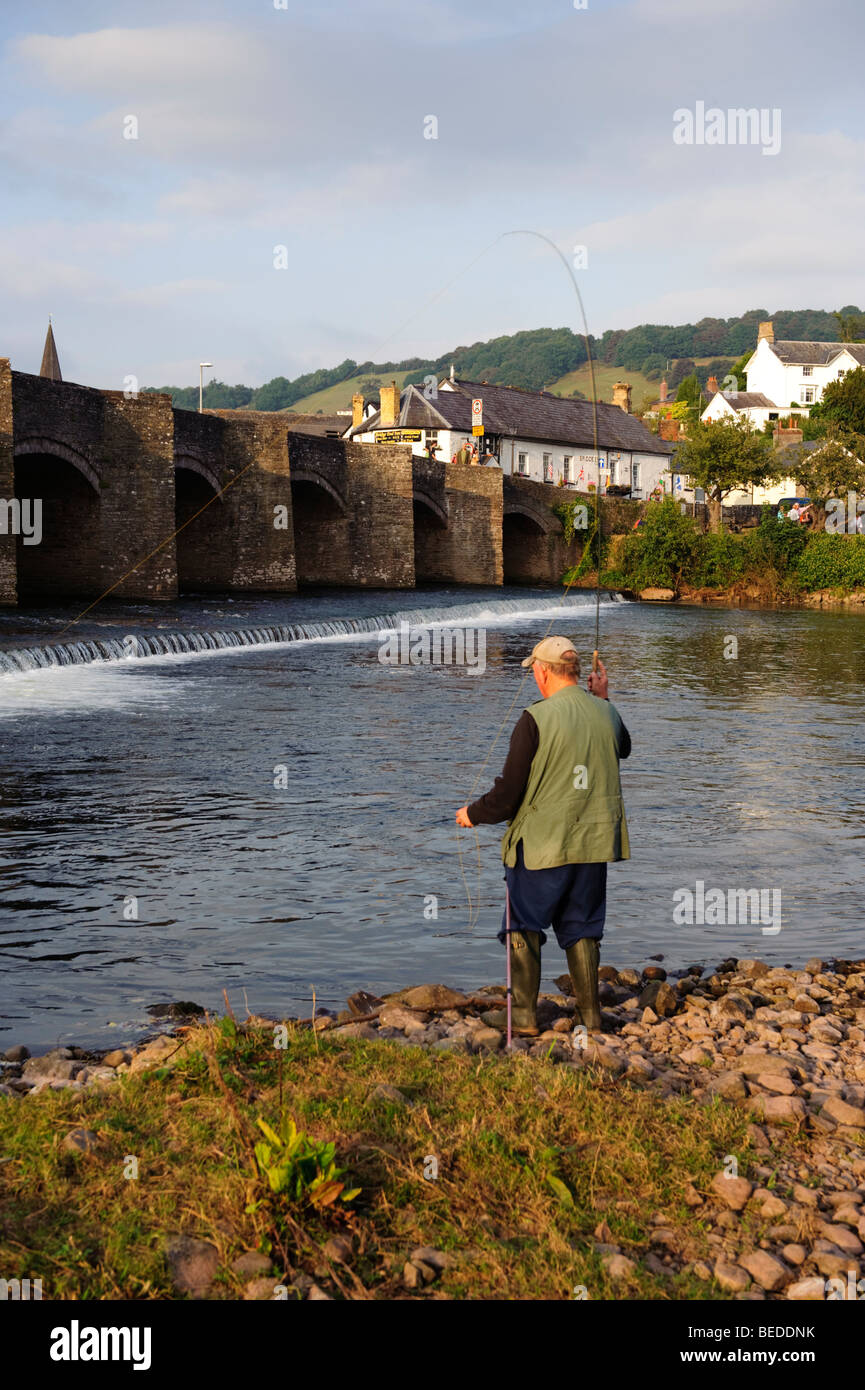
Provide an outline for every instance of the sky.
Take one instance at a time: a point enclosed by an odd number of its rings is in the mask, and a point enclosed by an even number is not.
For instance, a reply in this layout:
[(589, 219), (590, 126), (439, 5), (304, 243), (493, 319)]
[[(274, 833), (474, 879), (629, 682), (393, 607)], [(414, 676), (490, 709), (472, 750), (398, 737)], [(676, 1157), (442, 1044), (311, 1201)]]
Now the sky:
[[(749, 309), (823, 308), (865, 303), (861, 243), (865, 212), (865, 89), (860, 78), (865, 11), (857, 0), (727, 0), (713, 8), (686, 0), (444, 0), (149, 0), (143, 7), (99, 0), (0, 0), (0, 351), (20, 371), (38, 371), (50, 313), (65, 379), (120, 390), (130, 374), (143, 385), (197, 385), (199, 361), (211, 361), (207, 377), (254, 385), (341, 362), (437, 356), (456, 346), (524, 329), (583, 325), (573, 286), (558, 257), (536, 237), (502, 235), (523, 228), (550, 238), (575, 267), (590, 332), (739, 314)], [(703, 109), (765, 108), (766, 139), (742, 144), (724, 122), (724, 143), (679, 143), (690, 112), (697, 130)]]

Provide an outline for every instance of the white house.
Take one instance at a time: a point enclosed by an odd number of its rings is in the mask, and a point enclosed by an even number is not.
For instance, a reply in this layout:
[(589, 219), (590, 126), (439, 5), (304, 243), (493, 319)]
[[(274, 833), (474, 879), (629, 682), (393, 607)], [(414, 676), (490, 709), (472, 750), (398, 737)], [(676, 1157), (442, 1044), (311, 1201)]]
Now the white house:
[[(545, 391), (533, 392), (505, 386), (467, 381), (453, 377), (442, 380), (430, 394), (410, 385), (400, 393), (395, 385), (381, 388), (381, 408), (375, 415), (363, 419), (360, 398), (356, 401), (355, 418), (345, 437), (360, 442), (406, 442), (419, 455), (434, 449), (438, 458), (452, 460), (465, 443), (477, 447), (481, 462), (502, 468), (503, 472), (586, 491), (617, 485), (629, 486), (633, 497), (644, 499), (660, 486), (669, 492), (671, 445), (650, 432), (622, 406), (562, 398)], [(472, 400), (481, 400), (483, 436), (473, 436)], [(595, 444), (595, 410), (597, 414), (597, 448)]]
[(769, 321), (759, 324), (757, 347), (746, 365), (747, 391), (719, 391), (713, 395), (701, 416), (702, 421), (743, 418), (759, 429), (767, 423), (798, 414), (808, 416), (811, 406), (821, 401), (826, 384), (841, 378), (847, 372), (865, 365), (865, 344), (784, 340), (775, 341), (773, 323)]
[(762, 392), (786, 414), (791, 407), (808, 412), (808, 408), (821, 400), (826, 385), (840, 378), (847, 372), (865, 365), (865, 343), (775, 341), (773, 324), (769, 322), (760, 325), (757, 347), (746, 367), (748, 392)]

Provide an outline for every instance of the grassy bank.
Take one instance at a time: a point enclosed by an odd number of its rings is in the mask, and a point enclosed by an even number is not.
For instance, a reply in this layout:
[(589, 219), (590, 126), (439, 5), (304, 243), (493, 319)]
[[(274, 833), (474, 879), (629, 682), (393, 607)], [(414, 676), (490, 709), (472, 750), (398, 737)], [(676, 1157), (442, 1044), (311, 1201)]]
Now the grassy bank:
[[(570, 1298), (581, 1284), (590, 1298), (719, 1298), (725, 1294), (684, 1267), (660, 1280), (644, 1263), (661, 1213), (685, 1259), (709, 1257), (705, 1223), (685, 1200), (694, 1188), (703, 1193), (729, 1153), (748, 1168), (748, 1116), (719, 1100), (703, 1106), (683, 1095), (662, 1099), (600, 1069), (579, 1070), (525, 1058), (479, 1057), (314, 1033), (289, 1026), (287, 1049), (276, 1050), (272, 1027), (224, 1023), (194, 1030), (165, 1064), (78, 1092), (46, 1090), (25, 1100), (0, 1098), (0, 1268), (4, 1278), (42, 1277), (45, 1298), (179, 1298), (164, 1255), (166, 1238), (181, 1233), (212, 1243), (219, 1258), (209, 1297), (243, 1298), (245, 1281), (230, 1266), (243, 1251), (264, 1251), (278, 1280), (304, 1291), (312, 1278), (331, 1298)], [(277, 1128), (282, 1113), (316, 1141), (332, 1141), (346, 1187), (361, 1189), (351, 1201), (315, 1207), (307, 1197), (272, 1192), (255, 1157), (260, 1118)], [(429, 1246), (449, 1257), (436, 1280), (418, 1291), (406, 1286), (403, 1269), (413, 1247)], [(614, 1242), (635, 1261), (634, 1272), (614, 1283), (603, 1264), (597, 1241)], [(345, 1263), (322, 1255), (324, 1244), (336, 1234), (349, 1238), (353, 1252)], [(67, 1137), (74, 1128), (91, 1131), (90, 1152), (69, 1148)], [(130, 1158), (137, 1158), (138, 1178), (129, 1178)]]

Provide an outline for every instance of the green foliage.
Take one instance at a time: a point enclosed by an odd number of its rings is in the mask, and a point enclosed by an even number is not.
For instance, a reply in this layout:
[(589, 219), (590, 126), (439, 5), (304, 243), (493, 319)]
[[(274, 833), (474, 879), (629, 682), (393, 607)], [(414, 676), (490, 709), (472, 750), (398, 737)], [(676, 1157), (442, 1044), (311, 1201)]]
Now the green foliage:
[[(255, 1155), (260, 1170), (274, 1193), (283, 1193), (297, 1201), (307, 1201), (319, 1210), (339, 1199), (344, 1202), (352, 1201), (360, 1192), (360, 1187), (345, 1191), (345, 1184), (339, 1180), (346, 1171), (335, 1165), (335, 1144), (315, 1141), (299, 1131), (291, 1118), (283, 1117), (278, 1133), (259, 1116), (257, 1122), (266, 1140), (255, 1145)], [(253, 1211), (261, 1204), (253, 1203), (248, 1209)]]
[(732, 422), (698, 422), (692, 426), (686, 439), (680, 446), (676, 456), (676, 470), (689, 474), (696, 486), (703, 488), (718, 512), (723, 498), (733, 491), (766, 484), (775, 476), (776, 464), (770, 440), (762, 433), (751, 430), (745, 420)]
[(772, 570), (779, 576), (788, 574), (794, 571), (800, 557), (809, 541), (809, 532), (805, 527), (777, 518), (777, 507), (767, 504), (763, 506), (759, 527), (745, 534), (744, 541), (749, 569), (761, 572)]
[(848, 491), (862, 492), (865, 488), (865, 467), (860, 461), (865, 453), (865, 440), (852, 435), (831, 434), (815, 448), (797, 456), (795, 475), (805, 494), (811, 498), (815, 509), (815, 518), (819, 524), (830, 498), (845, 498)]
[(846, 308), (832, 314), (838, 325), (838, 339), (843, 342), (860, 342), (865, 336), (865, 319), (860, 314), (856, 306), (847, 306)]
[(725, 531), (707, 533), (699, 537), (688, 572), (688, 581), (698, 587), (725, 587), (742, 578), (746, 567), (746, 557), (744, 548), (739, 538)]
[[(497, 382), (531, 390), (549, 386), (587, 362), (587, 345), (582, 335), (566, 327), (530, 330), (457, 347), (434, 359), (412, 358), (381, 363), (345, 361), (331, 369), (320, 369), (290, 380), (281, 375), (256, 388), (211, 381), (204, 390), (205, 408), (287, 409), (300, 400), (360, 375), (380, 376), (398, 371), (410, 374), (406, 379), (417, 384), (430, 374), (440, 377), (454, 364), (458, 375), (469, 380)], [(696, 369), (703, 386), (707, 375), (715, 374), (721, 382), (729, 370), (738, 373), (753, 351), (759, 322), (771, 317), (765, 308), (727, 319), (704, 318), (696, 323), (676, 326), (644, 324), (627, 330), (607, 330), (599, 340), (588, 338), (595, 361), (635, 372), (643, 370), (652, 381), (672, 363), (667, 383), (672, 391)], [(778, 311), (772, 316), (777, 338), (816, 341), (838, 341), (838, 316), (820, 310)], [(182, 387), (143, 388), (169, 393), (176, 407), (198, 409), (198, 385)], [(857, 306), (845, 306), (840, 317), (858, 320)], [(704, 368), (695, 368), (697, 357), (714, 359)], [(740, 359), (731, 368), (723, 369), (730, 356)]]
[(676, 394), (676, 402), (684, 402), (691, 406), (697, 405), (701, 397), (701, 386), (695, 371), (680, 382)]
[(838, 380), (829, 383), (824, 389), (820, 409), (820, 416), (833, 421), (841, 428), (865, 435), (865, 368), (859, 367)]
[(797, 566), (797, 575), (803, 587), (808, 590), (827, 589), (841, 589), (845, 591), (865, 586), (865, 536), (833, 534), (822, 532), (812, 536), (800, 557)]
[(620, 572), (624, 577), (625, 586), (639, 590), (648, 587), (666, 587), (678, 590), (683, 574), (689, 567), (697, 550), (698, 538), (693, 520), (682, 513), (677, 501), (667, 496), (661, 502), (649, 504), (642, 529), (627, 536), (621, 548)]
[[(738, 389), (742, 391), (747, 390), (747, 383), (746, 368), (753, 354), (753, 349), (748, 349), (735, 361), (731, 365), (725, 375), (735, 376), (738, 383)], [(723, 379), (721, 383), (723, 388)]]
[(609, 549), (609, 539), (599, 534), (599, 511), (596, 495), (590, 494), (579, 499), (554, 506), (552, 510), (562, 523), (564, 539), (568, 545), (577, 533), (585, 537), (580, 561), (563, 575), (563, 582), (569, 585), (576, 582), (591, 570), (602, 567)]

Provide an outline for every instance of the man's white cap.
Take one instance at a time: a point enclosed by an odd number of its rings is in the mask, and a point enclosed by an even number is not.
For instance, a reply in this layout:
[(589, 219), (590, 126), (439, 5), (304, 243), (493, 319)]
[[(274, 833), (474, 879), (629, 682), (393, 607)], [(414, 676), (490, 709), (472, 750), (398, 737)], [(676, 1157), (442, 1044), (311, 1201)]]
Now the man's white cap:
[(530, 655), (521, 662), (521, 666), (527, 668), (531, 667), (535, 661), (555, 663), (561, 662), (567, 654), (577, 656), (576, 650), (572, 639), (562, 636), (551, 636), (543, 639), (536, 645)]

